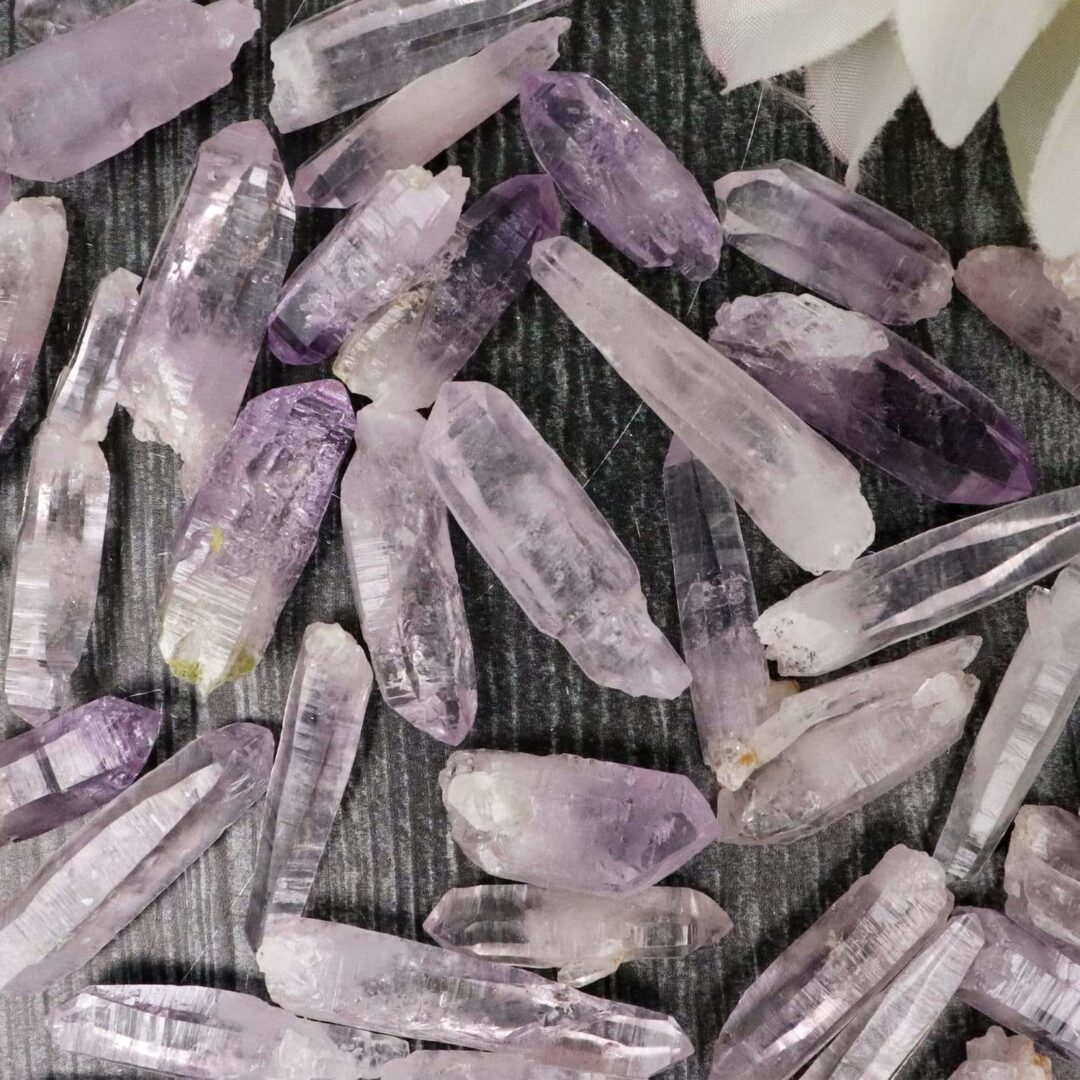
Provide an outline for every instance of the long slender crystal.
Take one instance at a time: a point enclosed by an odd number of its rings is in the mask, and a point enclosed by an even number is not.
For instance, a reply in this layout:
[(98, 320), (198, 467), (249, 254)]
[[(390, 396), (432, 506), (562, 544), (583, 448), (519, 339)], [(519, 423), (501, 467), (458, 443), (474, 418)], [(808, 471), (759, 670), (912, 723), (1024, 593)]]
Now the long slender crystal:
[(302, 915), (356, 757), (372, 683), (372, 673), (363, 649), (337, 624), (313, 623), (305, 631), (293, 674), (283, 719), (280, 743), (270, 780), (246, 922), (246, 936), (252, 948), (257, 949), (268, 923), (284, 915)]
[(66, 32), (84, 24), (108, 16), (129, 5), (134, 0), (15, 0), (14, 15), (20, 33), (36, 43), (48, 37)]
[(535, 244), (532, 260), (533, 276), (615, 369), (720, 481), (773, 542), (804, 568), (815, 573), (848, 566), (873, 538), (872, 514), (859, 489), (859, 474), (843, 457), (776, 398), (735, 365), (718, 357), (714, 349), (636, 290), (632, 285), (569, 239), (561, 237)]
[(406, 1058), (389, 1063), (383, 1073), (383, 1080), (605, 1080), (605, 1074), (552, 1067), (504, 1054), (482, 1053), (471, 1051), (418, 1051)]
[(888, 646), (969, 615), (1041, 579), (1080, 556), (1080, 486), (1057, 491), (980, 513), (920, 534), (894, 546), (859, 559), (849, 570), (831, 574), (800, 588), (764, 612), (755, 625), (770, 657), (785, 675), (821, 674), (835, 670)]

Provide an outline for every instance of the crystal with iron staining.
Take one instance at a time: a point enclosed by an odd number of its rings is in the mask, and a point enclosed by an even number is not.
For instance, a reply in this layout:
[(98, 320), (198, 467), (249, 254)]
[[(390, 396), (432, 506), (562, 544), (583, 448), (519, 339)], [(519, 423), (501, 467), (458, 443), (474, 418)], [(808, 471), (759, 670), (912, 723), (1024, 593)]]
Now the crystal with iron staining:
[[(956, 685), (962, 685), (963, 672), (980, 650), (981, 637), (960, 637), (920, 650), (891, 663), (883, 664), (807, 689), (781, 702), (755, 730), (742, 737), (736, 736), (716, 744), (717, 777), (721, 785), (734, 791), (740, 789), (756, 770), (769, 763), (822, 722), (841, 722), (847, 730), (857, 730), (860, 723), (876, 725), (885, 733), (895, 724), (898, 732), (920, 697), (924, 697), (927, 682), (941, 675), (954, 675)], [(933, 700), (932, 692), (926, 704)]]
[[(56, 1046), (66, 1052), (179, 1077), (220, 1080), (350, 1080), (381, 1076), (384, 1065), (408, 1053), (407, 1044), (397, 1039), (302, 1020), (247, 994), (187, 985), (91, 985), (51, 1011), (48, 1024)], [(364, 1050), (355, 1055), (341, 1049), (335, 1035), (363, 1036)]]
[(653, 887), (628, 898), (590, 896), (527, 885), (497, 885), (449, 890), (423, 924), (426, 932), (443, 946), (498, 962), (533, 968), (559, 968), (558, 981), (580, 988), (614, 973), (622, 963), (642, 959), (682, 958), (702, 947), (717, 943), (733, 928), (730, 918), (712, 899), (693, 889)]
[(642, 267), (672, 267), (694, 281), (702, 281), (716, 274), (723, 240), (720, 224), (698, 182), (661, 140), (609, 88), (588, 74), (573, 72), (530, 72), (522, 78), (521, 119), (532, 149), (545, 170), (549, 172), (569, 201), (614, 245)]
[(1014, 923), (998, 912), (984, 909), (965, 909), (978, 920), (987, 943), (967, 973), (958, 993), (961, 1001), (1011, 1030), (1028, 1036), (1074, 1061), (1080, 1061), (1080, 1016), (1076, 1003), (1080, 995), (1080, 965), (1057, 948), (1050, 940)]
[(198, 858), (249, 808), (265, 794), (273, 750), (271, 732), (251, 724), (233, 724), (201, 736), (141, 779), (95, 815), (47, 860), (23, 890), (0, 909), (0, 995), (34, 995), (85, 965)]
[(268, 344), (281, 362), (304, 365), (319, 363), (335, 353), (352, 330), (409, 287), (431, 259), (446, 245), (457, 225), (468, 184), (458, 167), (450, 167), (436, 176), (416, 166), (386, 174), (366, 199), (346, 215), (286, 282), (271, 317)]
[[(385, 96), (429, 72), (481, 50), (521, 25), (566, 6), (569, 0), (347, 0), (291, 26), (271, 44), (275, 90), (269, 108), (279, 130), (289, 133)], [(446, 102), (437, 100), (436, 107), (441, 110)]]
[(159, 612), (161, 652), (175, 677), (195, 684), (201, 696), (250, 672), (258, 663), (273, 634), (276, 621), (312, 551), (350, 441), (354, 415), (346, 390), (332, 379), (270, 390), (246, 404), (221, 450), (217, 453), (177, 532)]
[(950, 301), (954, 271), (947, 252), (938, 242), (887, 209), (808, 168), (790, 161), (782, 161), (756, 169), (730, 173), (717, 181), (715, 190), (726, 240), (743, 254), (834, 302), (888, 324), (908, 324), (937, 314)]
[(0, 308), (6, 313), (0, 324), (0, 440), (14, 421), (26, 395), (51, 316), (65, 260), (68, 240), (65, 210), (60, 200), (52, 197), (23, 198), (10, 203), (0, 212)]
[(910, 963), (890, 986), (867, 1006), (853, 1022), (848, 1024), (799, 1080), (888, 1080), (895, 1075), (923, 1041), (952, 998), (984, 943), (978, 920), (970, 916), (961, 916), (951, 920), (943, 931)]
[(1039, 1053), (1031, 1040), (1025, 1036), (1007, 1036), (1000, 1027), (992, 1027), (984, 1036), (967, 1042), (967, 1061), (951, 1076), (949, 1080), (1052, 1080), (1052, 1066), (1049, 1058)]
[(1080, 399), (1080, 260), (1061, 262), (1049, 259), (1034, 249), (990, 246), (976, 249), (962, 259), (956, 270), (956, 286), (996, 325), (1070, 393)]
[(1080, 695), (1080, 568), (1069, 566), (1058, 576), (1051, 589), (1037, 588), (1030, 591), (1027, 605), (1028, 629), (1005, 673), (967, 761), (934, 854), (954, 880), (975, 875), (996, 848), (1062, 732)]
[(33, 730), (0, 743), (0, 845), (42, 835), (109, 802), (133, 782), (145, 764), (159, 732), (162, 717), (159, 712), (111, 697), (103, 697), (62, 715)]
[(63, 33), (89, 22), (106, 17), (129, 5), (133, 0), (15, 0), (14, 15), (19, 31), (34, 43), (51, 36)]
[(596, 998), (529, 972), (401, 938), (339, 924), (290, 917), (275, 924), (256, 956), (272, 999), (290, 1011), (310, 1018), (361, 1027), (404, 1037), (523, 1056), (544, 1064), (620, 1077), (648, 1077), (693, 1054), (693, 1048), (673, 1018), (650, 1010)]
[(424, 469), (418, 448), (426, 423), (417, 413), (392, 413), (373, 406), (360, 410), (356, 426), (357, 451), (341, 484), (341, 510), (347, 557), (362, 629), (383, 698), (387, 704), (418, 729), (449, 745), (458, 745), (472, 728), (477, 709), (477, 683), (471, 639), (450, 541), (446, 507)]
[(569, 755), (535, 756), (531, 754), (481, 750), (453, 752), (439, 779), (454, 838), (471, 862), (494, 876), (548, 888), (610, 896), (634, 895), (669, 876), (718, 838), (718, 827), (707, 802), (686, 776)]
[(558, 639), (586, 674), (597, 683), (634, 695), (673, 699), (689, 686), (689, 671), (649, 616), (636, 564), (574, 476), (507, 395), (484, 382), (451, 382), (443, 385), (420, 442), (421, 453), (432, 480), (464, 532), (540, 631)]
[(709, 341), (816, 429), (920, 492), (944, 502), (995, 505), (1031, 495), (1038, 481), (1028, 444), (996, 405), (972, 385), (904, 339), (865, 315), (837, 308), (813, 296), (775, 293), (757, 297), (741, 297), (719, 309)]
[(535, 244), (532, 260), (533, 276), (608, 361), (716, 478), (728, 487), (739, 504), (780, 549), (811, 573), (847, 567), (873, 540), (874, 528), (871, 512), (859, 489), (859, 474), (842, 455), (763, 387), (733, 364), (719, 362), (714, 348), (650, 301), (599, 260), (567, 238), (561, 237)]
[(462, 216), (450, 244), (410, 288), (355, 331), (343, 345), (333, 371), (354, 392), (371, 398), (383, 406), (403, 411), (431, 406), (441, 385), (460, 371), (504, 312), (530, 280), (529, 260), (534, 242), (559, 234), (562, 214), (553, 183), (548, 176), (520, 176), (504, 182), (484, 194)]
[(605, 1080), (605, 1074), (549, 1067), (521, 1058), (500, 1054), (480, 1053), (472, 1051), (420, 1051), (388, 1064), (382, 1075), (383, 1080)]
[(61, 181), (125, 151), (147, 132), (167, 122), (231, 82), (231, 65), (242, 47), (261, 25), (258, 10), (243, 0), (219, 0), (206, 6), (186, 0), (156, 0), (150, 3), (141, 2), (14, 54), (0, 64), (0, 169), (30, 180)]
[(356, 757), (372, 683), (372, 672), (362, 648), (337, 624), (312, 623), (305, 631), (286, 703), (279, 748), (270, 779), (246, 924), (246, 936), (253, 949), (257, 949), (268, 923), (281, 916), (302, 914)]
[(291, 256), (295, 212), (290, 189), (273, 139), (262, 121), (249, 121), (229, 126), (202, 144), (187, 184), (154, 254), (122, 360), (120, 403), (133, 415), (135, 437), (169, 445), (183, 458), (182, 485), (187, 497), (193, 495), (210, 461), (227, 436), (244, 394)]
[(520, 76), (525, 72), (549, 69), (559, 57), (559, 37), (571, 27), (570, 19), (552, 18), (521, 26), (474, 55), (460, 59), (417, 79), (369, 111), (296, 171), (294, 190), (298, 206), (349, 208), (363, 199), (387, 171), (428, 163), (518, 96)]
[(953, 904), (941, 867), (926, 855), (900, 846), (892, 848), (869, 874), (861, 878), (798, 939), (782, 953), (748, 989), (724, 1025), (714, 1051), (710, 1080), (786, 1080), (825, 1046), (832, 1036), (876, 993), (887, 985), (944, 927)]
[(1001, 506), (922, 533), (894, 546), (859, 559), (849, 570), (827, 575), (800, 588), (764, 612), (755, 625), (770, 657), (785, 675), (812, 675), (833, 671), (884, 648), (973, 613), (1035, 582), (1080, 556), (1080, 486)]

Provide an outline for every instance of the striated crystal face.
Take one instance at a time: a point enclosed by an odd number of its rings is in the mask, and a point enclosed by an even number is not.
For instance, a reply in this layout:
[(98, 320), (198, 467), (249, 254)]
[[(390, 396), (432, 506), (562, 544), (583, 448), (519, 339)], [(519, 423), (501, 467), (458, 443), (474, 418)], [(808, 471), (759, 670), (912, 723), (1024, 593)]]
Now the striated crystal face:
[(54, 35), (63, 33), (89, 22), (106, 17), (129, 5), (133, 0), (15, 0), (14, 16), (20, 32), (35, 43)]
[(785, 1080), (826, 1045), (866, 1002), (887, 984), (942, 930), (953, 904), (941, 867), (926, 855), (900, 846), (892, 848), (870, 873), (859, 880), (761, 974), (743, 996), (724, 1025), (714, 1051), (710, 1080)]
[(608, 240), (639, 265), (647, 267), (673, 267), (692, 280), (701, 282), (717, 273), (723, 240), (720, 224), (699, 184), (666, 145), (605, 85), (584, 72), (533, 72), (522, 77), (521, 120), (532, 149), (545, 170), (551, 175), (567, 198)]
[(745, 255), (834, 302), (888, 324), (908, 324), (937, 314), (952, 298), (953, 267), (947, 253), (938, 242), (898, 216), (832, 180), (789, 160), (756, 169), (730, 173), (716, 182), (715, 189), (726, 241)]
[(586, 674), (596, 682), (635, 695), (671, 699), (682, 693), (690, 682), (688, 670), (649, 616), (635, 563), (574, 476), (509, 397), (487, 383), (454, 381), (443, 385), (419, 446), (431, 479), (458, 523), (539, 630), (559, 640)]
[(334, 354), (352, 330), (405, 290), (449, 240), (458, 222), (468, 183), (456, 165), (435, 176), (416, 166), (386, 174), (365, 201), (352, 208), (286, 282), (271, 316), (268, 345), (281, 362), (306, 365), (321, 362)]
[(373, 678), (364, 650), (337, 624), (313, 623), (304, 633), (286, 704), (279, 747), (270, 778), (246, 923), (246, 936), (253, 950), (258, 948), (267, 924), (284, 915), (302, 915), (356, 758)]
[(310, 1018), (355, 1025), (406, 1037), (522, 1056), (547, 1065), (621, 1077), (648, 1077), (692, 1055), (693, 1048), (674, 1019), (657, 1012), (596, 998), (528, 972), (389, 935), (309, 919), (289, 918), (277, 923), (264, 939), (257, 958), (271, 997), (283, 1007)]
[(490, 874), (550, 888), (612, 896), (638, 893), (674, 872), (718, 838), (717, 823), (704, 797), (686, 776), (568, 755), (539, 756), (501, 751), (455, 751), (439, 779), (454, 838), (469, 859)]
[(273, 138), (262, 121), (248, 121), (227, 127), (201, 145), (193, 169), (154, 254), (122, 359), (120, 401), (133, 417), (135, 438), (169, 444), (183, 458), (182, 487), (189, 498), (195, 493), (209, 463), (227, 436), (243, 397), (291, 256), (295, 211), (291, 193)]
[(866, 316), (837, 308), (812, 296), (775, 293), (757, 297), (742, 297), (720, 307), (709, 341), (816, 429), (925, 495), (947, 502), (994, 505), (1032, 495), (1038, 479), (1028, 444), (996, 404), (973, 386), (908, 341)]
[(843, 456), (751, 377), (718, 359), (716, 351), (599, 260), (565, 237), (537, 243), (532, 256), (533, 276), (607, 360), (717, 479), (728, 487), (739, 504), (782, 551), (813, 574), (848, 566), (873, 539), (874, 529), (870, 508), (860, 493), (858, 473)]
[(812, 675), (833, 671), (881, 649), (973, 613), (1041, 579), (1080, 555), (1080, 486), (1035, 497), (958, 520), (859, 559), (849, 570), (830, 574), (799, 589), (763, 613), (754, 626), (783, 675)]
[(606, 1080), (604, 1074), (551, 1067), (508, 1055), (459, 1051), (421, 1051), (388, 1064), (382, 1074), (383, 1080)]
[[(246, 994), (187, 985), (114, 985), (88, 987), (52, 1010), (48, 1019), (54, 1043), (63, 1051), (146, 1070), (202, 1080), (354, 1080), (382, 1075), (383, 1066), (408, 1054), (407, 1044), (394, 1038), (302, 1020)], [(352, 1040), (358, 1048), (352, 1053), (342, 1048), (338, 1039)]]
[(269, 108), (280, 132), (291, 132), (392, 93), (427, 72), (474, 53), (523, 24), (566, 6), (569, 0), (347, 0), (291, 26), (271, 44), (275, 89)]
[(201, 695), (249, 673), (258, 663), (271, 638), (278, 617), (312, 551), (350, 441), (354, 415), (346, 390), (332, 379), (273, 389), (247, 403), (209, 469), (178, 528), (159, 612), (161, 652), (175, 677), (195, 684)]
[(614, 973), (623, 962), (685, 957), (699, 948), (717, 943), (733, 929), (730, 918), (712, 899), (693, 889), (652, 887), (630, 897), (590, 896), (530, 885), (486, 885), (452, 890), (446, 893), (424, 923), (424, 930), (442, 946), (490, 960), (532, 968), (559, 968), (558, 981), (579, 988)]
[(417, 413), (396, 414), (370, 405), (358, 414), (355, 437), (358, 450), (341, 483), (341, 511), (354, 597), (380, 689), (386, 703), (418, 729), (447, 744), (458, 745), (472, 728), (477, 708), (477, 682), (471, 639), (449, 536), (446, 507), (425, 471), (418, 448), (426, 423)]
[(449, 246), (428, 266), (416, 283), (358, 328), (345, 342), (334, 365), (334, 372), (353, 392), (372, 398), (378, 405), (402, 411), (431, 406), (441, 385), (460, 371), (504, 312), (530, 281), (529, 260), (534, 242), (559, 234), (563, 217), (552, 180), (546, 176), (518, 176), (493, 187), (462, 215)]
[(4, 100), (4, 122), (0, 124), (0, 169), (29, 180), (58, 181), (66, 179), (124, 151), (145, 134), (231, 83), (233, 59), (261, 25), (258, 11), (243, 0), (218, 0), (205, 6), (185, 0), (156, 0), (152, 3), (135, 3), (111, 15), (23, 50), (0, 63), (0, 100)]
[(992, 1027), (983, 1037), (967, 1042), (968, 1060), (953, 1074), (950, 1080), (1052, 1080), (1052, 1068), (1050, 1059), (1039, 1053), (1030, 1039), (1020, 1035), (1009, 1037), (1000, 1027)]
[(104, 697), (63, 714), (32, 731), (0, 742), (0, 845), (42, 835), (109, 802), (133, 782), (145, 764), (159, 732), (162, 719), (161, 713), (112, 697)]
[(36, 994), (85, 965), (204, 852), (266, 791), (274, 743), (269, 731), (251, 724), (233, 724), (200, 737), (142, 778), (93, 817), (50, 856), (22, 891), (0, 909), (0, 995)]
[(363, 200), (387, 171), (428, 163), (516, 97), (522, 73), (549, 69), (559, 57), (559, 37), (569, 29), (571, 20), (559, 17), (526, 24), (497, 39), (474, 56), (466, 56), (418, 78), (370, 110), (297, 170), (295, 181), (296, 204), (304, 206), (348, 208)]

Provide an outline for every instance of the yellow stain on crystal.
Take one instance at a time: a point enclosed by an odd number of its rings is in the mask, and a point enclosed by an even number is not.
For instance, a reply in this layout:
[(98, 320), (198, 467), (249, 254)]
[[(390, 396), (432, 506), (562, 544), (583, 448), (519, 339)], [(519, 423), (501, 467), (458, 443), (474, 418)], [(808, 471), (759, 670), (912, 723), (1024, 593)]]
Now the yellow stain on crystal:
[(209, 545), (211, 553), (218, 556), (223, 551), (225, 544), (225, 533), (222, 527), (216, 526), (211, 529)]

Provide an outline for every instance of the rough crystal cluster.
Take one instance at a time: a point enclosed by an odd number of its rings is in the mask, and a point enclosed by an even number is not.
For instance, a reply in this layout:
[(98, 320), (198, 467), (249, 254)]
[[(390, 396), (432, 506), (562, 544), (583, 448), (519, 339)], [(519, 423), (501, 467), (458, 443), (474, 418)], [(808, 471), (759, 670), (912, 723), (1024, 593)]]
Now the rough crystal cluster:
[(509, 1055), (463, 1051), (418, 1051), (406, 1058), (389, 1063), (382, 1074), (383, 1080), (605, 1080), (604, 1074), (552, 1067)]
[(280, 743), (270, 778), (246, 923), (246, 936), (253, 949), (258, 948), (268, 923), (283, 916), (302, 915), (356, 757), (373, 679), (364, 651), (349, 634), (336, 624), (314, 623), (305, 630), (294, 671), (282, 723)]
[(343, 218), (286, 282), (271, 317), (268, 344), (281, 361), (293, 364), (315, 364), (333, 355), (353, 329), (405, 290), (449, 240), (457, 225), (468, 184), (458, 167), (447, 168), (437, 176), (417, 166), (387, 173), (364, 201)]
[(265, 937), (257, 958), (272, 999), (285, 1008), (309, 1018), (362, 1027), (404, 1037), (523, 1056), (550, 1066), (629, 1078), (648, 1077), (691, 1055), (694, 1050), (674, 1018), (644, 1009), (596, 998), (529, 972), (397, 937), (317, 920), (290, 918), (275, 924), (274, 932)]
[(350, 440), (354, 414), (346, 390), (333, 379), (274, 389), (248, 402), (208, 470), (178, 529), (159, 612), (161, 652), (175, 677), (194, 683), (204, 696), (223, 683), (245, 676), (256, 666), (272, 636), (279, 615), (313, 549)]
[(233, 724), (199, 737), (111, 802), (51, 855), (21, 892), (0, 909), (0, 994), (36, 994), (85, 965), (208, 848), (265, 793), (273, 751), (271, 732), (251, 724)]
[(458, 745), (472, 728), (477, 709), (477, 680), (470, 634), (450, 540), (446, 508), (425, 470), (418, 449), (426, 424), (418, 413), (393, 413), (371, 405), (358, 414), (355, 434), (357, 450), (341, 484), (341, 513), (354, 596), (380, 691), (387, 704), (420, 730), (449, 745)]
[(717, 823), (705, 799), (686, 776), (569, 755), (537, 756), (521, 753), (482, 750), (453, 752), (439, 779), (454, 838), (471, 862), (492, 875), (550, 888), (614, 897), (639, 893), (677, 870), (717, 838)]
[[(187, 985), (129, 985), (89, 986), (51, 1011), (48, 1022), (54, 1042), (63, 1051), (159, 1073), (202, 1080), (351, 1080), (382, 1076), (385, 1065), (408, 1054), (408, 1045), (399, 1039), (303, 1020), (247, 994)], [(353, 1053), (341, 1047), (345, 1041), (357, 1044)]]
[(920, 492), (945, 502), (995, 505), (1031, 495), (1038, 481), (1028, 444), (996, 404), (961, 377), (894, 332), (864, 314), (839, 309), (813, 296), (773, 293), (758, 297), (741, 297), (719, 309), (710, 342), (819, 431)]
[(288, 183), (273, 139), (263, 122), (249, 121), (228, 126), (201, 145), (191, 175), (153, 257), (122, 359), (120, 401), (133, 416), (135, 438), (166, 443), (183, 458), (182, 486), (187, 497), (193, 495), (212, 457), (227, 437), (244, 394), (291, 256), (295, 211)]
[(20, 32), (32, 41), (37, 42), (54, 35), (63, 33), (89, 22), (106, 17), (129, 5), (133, 0), (15, 0), (14, 17)]
[(723, 240), (720, 224), (698, 182), (663, 142), (604, 85), (584, 72), (532, 72), (522, 77), (521, 120), (533, 151), (571, 203), (615, 246), (643, 267), (673, 267), (692, 280), (702, 281), (716, 274)]
[(244, 0), (219, 0), (206, 6), (189, 0), (156, 0), (150, 3), (134, 3), (116, 13), (16, 53), (0, 65), (0, 169), (30, 180), (62, 181), (131, 147), (139, 138), (230, 83), (234, 58), (261, 25), (258, 10)]
[(737, 250), (831, 301), (862, 312), (885, 324), (908, 324), (937, 314), (952, 298), (953, 268), (947, 252), (938, 242), (893, 213), (824, 176), (788, 160), (756, 169), (730, 173), (715, 183), (725, 238)]
[(109, 802), (132, 783), (145, 765), (158, 734), (162, 718), (159, 712), (111, 697), (104, 697), (50, 720), (36, 729), (0, 742), (0, 845), (42, 835)]
[(967, 1042), (967, 1061), (951, 1076), (949, 1080), (1052, 1080), (1052, 1066), (1049, 1058), (1039, 1053), (1030, 1039), (1020, 1035), (1009, 1037), (1000, 1027), (992, 1027), (983, 1037)]
[(498, 320), (530, 280), (529, 260), (534, 242), (558, 235), (563, 217), (553, 183), (548, 176), (518, 176), (493, 187), (463, 214), (451, 242), (412, 286), (356, 330), (342, 346), (333, 371), (353, 392), (372, 398), (378, 405), (401, 410), (429, 407), (443, 382), (456, 376)]
[(519, 27), (472, 56), (465, 57), (418, 78), (369, 111), (297, 170), (294, 187), (298, 206), (348, 208), (362, 200), (387, 171), (428, 163), (517, 96), (522, 73), (549, 69), (559, 57), (559, 37), (571, 27), (570, 19), (550, 18)]
[(754, 626), (783, 675), (811, 675), (833, 671), (881, 649), (973, 613), (1033, 583), (1080, 556), (1080, 487), (1064, 489), (983, 512), (919, 534), (894, 546), (859, 559), (849, 570), (831, 574), (800, 588), (764, 612)]
[(621, 375), (718, 480), (729, 488), (739, 504), (780, 549), (813, 574), (848, 566), (873, 540), (874, 528), (871, 512), (859, 489), (859, 474), (842, 455), (764, 388), (734, 365), (720, 362), (715, 351), (680, 322), (657, 307), (607, 266), (569, 239), (560, 237), (536, 244), (532, 260), (533, 276)]
[(690, 673), (649, 616), (635, 563), (574, 476), (509, 397), (486, 383), (451, 382), (443, 385), (419, 445), (431, 480), (466, 534), (539, 630), (559, 640), (586, 674), (596, 682), (632, 694), (671, 699), (685, 691)]
[(951, 879), (961, 879), (976, 874), (996, 848), (1062, 732), (1080, 695), (1080, 568), (1070, 565), (1060, 574), (1051, 589), (1035, 588), (1028, 594), (1028, 629), (1003, 677), (989, 712), (983, 721), (966, 764), (935, 851)]
[(454, 889), (446, 893), (424, 923), (424, 930), (441, 945), (490, 960), (532, 968), (559, 968), (558, 981), (578, 988), (613, 974), (627, 961), (685, 957), (697, 949), (716, 943), (732, 930), (731, 918), (711, 899), (696, 890), (655, 886), (628, 898), (591, 896), (528, 885), (498, 885)]
[(394, 92), (424, 74), (476, 52), (525, 23), (566, 6), (568, 0), (347, 0), (287, 28), (271, 45), (274, 70), (274, 92), (269, 109), (280, 131), (292, 132)]
[(861, 878), (763, 972), (743, 996), (722, 1029), (714, 1051), (710, 1080), (786, 1080), (815, 1055), (875, 993), (884, 988), (944, 927), (953, 904), (941, 867), (926, 855), (901, 847), (892, 848), (870, 874)]

